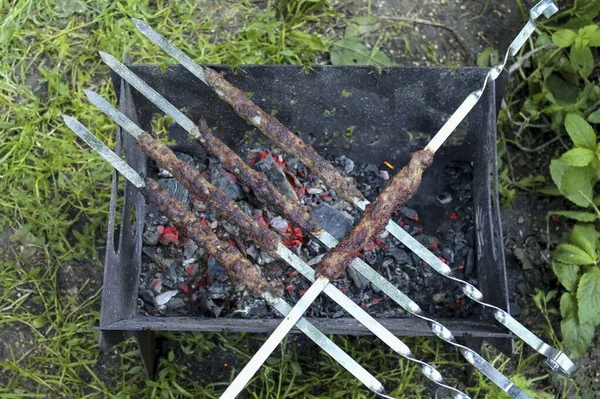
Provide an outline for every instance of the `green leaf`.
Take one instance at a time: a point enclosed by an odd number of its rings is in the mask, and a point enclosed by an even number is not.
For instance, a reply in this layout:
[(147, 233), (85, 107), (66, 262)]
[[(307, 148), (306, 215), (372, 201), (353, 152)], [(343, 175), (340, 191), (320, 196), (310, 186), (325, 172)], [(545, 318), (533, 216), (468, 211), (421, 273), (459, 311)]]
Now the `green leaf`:
[(596, 246), (597, 246), (600, 235), (592, 224), (577, 224), (573, 229), (570, 235), (570, 240), (577, 246), (582, 249), (593, 259), (597, 258)]
[(571, 139), (576, 146), (590, 149), (595, 151), (596, 147), (596, 136), (592, 127), (580, 116), (576, 114), (570, 113), (565, 117), (565, 127)]
[(578, 319), (581, 324), (590, 323), (595, 327), (600, 321), (600, 268), (595, 267), (581, 277), (578, 287), (577, 293), (578, 315)]
[(379, 50), (370, 50), (356, 37), (349, 37), (334, 42), (330, 55), (332, 65), (367, 65), (376, 64), (382, 66), (393, 64), (392, 60)]
[(588, 212), (574, 211), (554, 211), (547, 213), (551, 216), (552, 215), (563, 216), (575, 220), (582, 222), (594, 222), (598, 217), (598, 215), (593, 213)]
[(580, 29), (578, 36), (581, 37), (583, 43), (589, 46), (600, 46), (600, 31), (597, 25), (590, 25)]
[(345, 37), (354, 37), (362, 35), (375, 32), (381, 28), (378, 17), (372, 16), (358, 16), (360, 17), (355, 17), (349, 20), (345, 32)]
[(584, 77), (588, 77), (592, 72), (594, 68), (594, 62), (593, 55), (589, 46), (583, 44), (582, 40), (579, 37), (575, 39), (575, 44), (571, 48), (570, 56), (571, 60), (572, 67), (577, 71)]
[(15, 22), (9, 21), (2, 26), (0, 30), (0, 46), (9, 44), (18, 26)]
[(575, 265), (586, 265), (593, 264), (594, 260), (587, 252), (580, 248), (572, 244), (562, 243), (557, 246), (553, 253), (553, 258), (558, 261), (566, 264)]
[(491, 55), (493, 60), (498, 60), (498, 51), (495, 49), (489, 47), (485, 49), (477, 56), (476, 65), (480, 67), (488, 67), (490, 64), (490, 57)]
[(562, 177), (561, 186), (561, 192), (570, 200), (580, 206), (585, 207), (589, 207), (589, 202), (587, 198), (593, 198), (593, 190), (592, 181), (596, 176), (596, 171), (591, 165), (583, 167), (573, 167), (567, 165)]
[(570, 352), (572, 358), (578, 358), (588, 349), (591, 344), (594, 332), (594, 327), (590, 324), (581, 324), (577, 322), (576, 318), (572, 317), (567, 317), (561, 321), (561, 331), (564, 343)]
[(560, 160), (566, 164), (577, 167), (587, 166), (595, 157), (595, 152), (587, 148), (575, 148), (569, 151), (568, 151), (561, 156)]
[(596, 123), (596, 124), (600, 123), (600, 108), (599, 108), (587, 117), (587, 121), (591, 123)]
[(572, 45), (577, 35), (574, 31), (565, 29), (561, 29), (556, 32), (552, 35), (552, 42), (561, 48), (565, 48)]
[(577, 265), (570, 265), (562, 263), (557, 261), (552, 261), (552, 267), (554, 272), (561, 284), (569, 291), (574, 293), (577, 289), (577, 284), (579, 277), (579, 273), (580, 267)]
[(560, 309), (561, 317), (564, 318), (572, 317), (575, 318), (577, 317), (577, 313), (576, 298), (575, 294), (570, 293), (566, 292), (561, 296), (560, 305)]

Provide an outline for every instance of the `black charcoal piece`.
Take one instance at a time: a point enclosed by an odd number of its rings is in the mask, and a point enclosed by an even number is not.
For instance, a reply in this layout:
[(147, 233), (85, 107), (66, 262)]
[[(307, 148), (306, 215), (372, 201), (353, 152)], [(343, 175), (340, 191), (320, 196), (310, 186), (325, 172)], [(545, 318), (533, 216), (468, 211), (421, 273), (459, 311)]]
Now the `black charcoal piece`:
[(255, 164), (255, 168), (260, 171), (264, 173), (266, 176), (281, 193), (296, 201), (297, 197), (292, 187), (288, 181), (282, 169), (275, 161), (271, 155), (267, 155), (264, 159), (259, 162)]
[(338, 240), (340, 240), (346, 235), (353, 225), (353, 219), (343, 212), (340, 211), (325, 203), (322, 203), (312, 211), (313, 218), (315, 217), (323, 229), (332, 235)]

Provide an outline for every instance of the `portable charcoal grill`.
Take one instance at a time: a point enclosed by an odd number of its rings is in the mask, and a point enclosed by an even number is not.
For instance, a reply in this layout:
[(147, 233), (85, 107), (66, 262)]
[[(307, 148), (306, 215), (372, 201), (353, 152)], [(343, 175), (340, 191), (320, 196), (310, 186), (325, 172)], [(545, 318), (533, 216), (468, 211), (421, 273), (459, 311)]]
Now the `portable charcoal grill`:
[[(308, 75), (298, 66), (248, 66), (235, 73), (227, 73), (228, 80), (245, 91), (257, 93), (254, 99), (264, 110), (276, 109), (278, 119), (316, 147), (319, 152), (345, 156), (358, 162), (405, 164), (410, 153), (422, 147), (454, 110), (456, 106), (484, 77), (488, 70), (481, 68), (462, 68), (453, 71), (447, 68), (389, 68), (380, 74), (372, 67), (317, 67)], [(421, 217), (425, 234), (435, 235), (437, 220), (451, 213), (452, 205), (442, 206), (436, 197), (443, 191), (443, 168), (449, 162), (458, 160), (473, 162), (473, 200), (477, 216), (477, 247), (476, 265), (478, 286), (490, 303), (508, 310), (508, 299), (495, 174), (497, 104), (501, 96), (501, 88), (494, 84), (447, 146), (438, 154), (413, 202)], [(141, 264), (142, 236), (126, 222), (130, 219), (127, 208), (123, 215), (120, 236), (122, 250), (116, 255), (110, 245), (115, 241), (109, 233), (101, 318), (102, 341), (107, 345), (115, 344), (126, 332), (148, 330), (270, 332), (278, 325), (280, 319), (255, 319), (147, 317), (137, 315), (137, 289)], [(234, 150), (244, 145), (244, 133), (250, 129), (227, 105), (219, 101), (215, 94), (180, 66), (171, 67), (162, 73), (158, 67), (129, 65), (132, 70), (179, 108), (186, 108), (190, 119), (206, 118), (211, 126), (219, 126), (215, 133)], [(509, 333), (496, 326), (489, 314), (471, 319), (439, 320), (457, 336), (467, 338), (472, 346), (485, 339), (507, 354), (512, 354), (512, 341)], [(151, 118), (158, 111), (148, 100), (113, 76), (122, 112), (135, 117), (143, 129), (151, 131)], [(428, 336), (433, 334), (427, 324), (413, 317), (377, 320), (399, 336)], [(325, 333), (358, 335), (370, 333), (353, 318), (309, 319)], [(200, 145), (189, 140), (181, 128), (173, 126), (169, 133), (177, 143), (175, 150), (202, 157), (204, 152)], [(137, 144), (124, 136), (123, 147), (127, 162), (138, 171), (146, 171), (147, 161)], [(125, 207), (136, 207), (136, 228), (142, 231), (146, 203), (132, 190), (125, 191)], [(356, 126), (351, 141), (336, 132), (344, 132), (350, 126)], [(335, 118), (326, 116), (324, 110), (337, 109)], [(110, 224), (118, 217), (115, 208), (111, 207)], [(215, 67), (220, 71), (227, 71), (228, 67)], [(348, 97), (341, 93), (352, 92)]]
[[(412, 203), (426, 219), (423, 228), (425, 234), (435, 235), (436, 219), (449, 211), (436, 201), (445, 180), (441, 177), (444, 164), (457, 160), (470, 162), (473, 166), (477, 284), (484, 293), (484, 297), (475, 287), (455, 278), (451, 269), (393, 223), (385, 228), (441, 274), (459, 283), (464, 294), (494, 312), (494, 318), (546, 357), (551, 368), (565, 375), (571, 375), (573, 365), (564, 354), (545, 344), (509, 316), (495, 174), (491, 177), (494, 187), (490, 196), (490, 169), (495, 172), (495, 114), (497, 99), (495, 82), (506, 63), (487, 70), (465, 68), (454, 71), (440, 69), (391, 68), (382, 73), (371, 68), (316, 68), (315, 73), (304, 75), (295, 67), (247, 67), (242, 74), (227, 76), (230, 82), (248, 92), (258, 91), (261, 97), (254, 101), (264, 109), (278, 110), (278, 119), (323, 153), (334, 155), (344, 154), (353, 160), (404, 165), (411, 152), (426, 146), (424, 156), (429, 157), (454, 132), (451, 138), (437, 155)], [(135, 313), (141, 254), (141, 238), (145, 217), (145, 202), (127, 183), (121, 228), (117, 240), (113, 231), (116, 219), (117, 182), (116, 175), (113, 182), (101, 326), (101, 342), (105, 348), (133, 334), (138, 339), (147, 369), (151, 371), (153, 360), (152, 330), (215, 331), (271, 331), (277, 325), (275, 332), (225, 392), (223, 397), (234, 397), (317, 295), (323, 290), (353, 316), (402, 356), (421, 364), (424, 375), (440, 386), (454, 391), (455, 397), (466, 398), (464, 394), (446, 385), (441, 375), (432, 367), (414, 358), (409, 349), (393, 335), (436, 335), (447, 342), (454, 342), (454, 336), (464, 336), (473, 344), (487, 338), (502, 350), (511, 353), (511, 338), (486, 319), (429, 321), (430, 325), (408, 322), (404, 319), (375, 320), (330, 285), (322, 275), (293, 309), (282, 311), (265, 293), (265, 298), (282, 313), (291, 312), (281, 324), (268, 320), (235, 320), (232, 324), (218, 319), (141, 317)], [(129, 70), (110, 55), (101, 53), (102, 58), (114, 70), (193, 135), (201, 138), (192, 121), (176, 109), (183, 109), (193, 120), (204, 115), (218, 130), (220, 138), (233, 148), (239, 147), (243, 127), (230, 109), (223, 109), (205, 86), (193, 84), (194, 78), (177, 66), (162, 74), (154, 67), (134, 66)], [(66, 124), (122, 173), (170, 218), (189, 224), (195, 217), (182, 204), (178, 205), (152, 180), (146, 180), (147, 161), (130, 137), (117, 137), (117, 151), (123, 150), (128, 166), (73, 117), (64, 116)], [(136, 124), (150, 132), (154, 107), (117, 78), (113, 80), (120, 95), (121, 109), (132, 121), (109, 110), (108, 114), (135, 137), (144, 133)], [(467, 360), (514, 398), (528, 397), (472, 350), (463, 347), (461, 351)], [(199, 79), (207, 83), (202, 69), (141, 21), (134, 21), (140, 31), (178, 60)], [(399, 297), (400, 293), (366, 264), (352, 266), (412, 314), (420, 314), (417, 304)], [(515, 54), (535, 28), (534, 21), (540, 14), (551, 15), (558, 9), (551, 0), (543, 0), (531, 10), (530, 20), (512, 44), (504, 59)], [(323, 332), (362, 334), (368, 331), (352, 319), (308, 319)], [(315, 279), (314, 272), (279, 242), (277, 253), (309, 279)], [(202, 152), (177, 128), (171, 130), (177, 150), (201, 157)], [(246, 119), (262, 129), (271, 118), (237, 92), (250, 111)], [(218, 240), (210, 230), (198, 224), (198, 229), (207, 231), (199, 236), (192, 230), (187, 230), (198, 244)], [(353, 375), (361, 367), (352, 360), (336, 352), (335, 344), (330, 343), (327, 351), (340, 362), (354, 362)], [(326, 338), (301, 320), (298, 326), (317, 343)], [(112, 106), (94, 93), (87, 93), (91, 101), (106, 113)], [(213, 88), (221, 98), (229, 96), (229, 82)], [(235, 210), (214, 196), (212, 205), (235, 214)], [(307, 227), (331, 248), (336, 242), (311, 227)], [(355, 190), (351, 201), (362, 210), (365, 202)], [(234, 174), (248, 167), (242, 162), (228, 166)], [(340, 117), (323, 119), (331, 108), (341, 110)], [(211, 254), (232, 267), (232, 260), (213, 250)], [(487, 90), (472, 91), (478, 80), (487, 82)], [(375, 388), (356, 374), (372, 391), (383, 394), (381, 386)], [(185, 169), (183, 164), (175, 169), (179, 180), (188, 178), (178, 173)], [(358, 134), (339, 136), (344, 129)], [(366, 243), (366, 239), (352, 250), (351, 255)], [(134, 206), (137, 220), (131, 223)], [(365, 225), (355, 232), (364, 235)], [(150, 86), (162, 91), (165, 99)], [(239, 218), (248, 218), (239, 210)]]

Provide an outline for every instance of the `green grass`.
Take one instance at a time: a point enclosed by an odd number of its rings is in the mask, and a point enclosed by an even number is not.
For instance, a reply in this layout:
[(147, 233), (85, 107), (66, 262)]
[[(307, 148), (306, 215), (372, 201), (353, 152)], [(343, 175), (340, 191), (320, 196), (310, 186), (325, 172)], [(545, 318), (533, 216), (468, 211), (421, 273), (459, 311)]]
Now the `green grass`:
[[(327, 54), (335, 38), (318, 34), (339, 21), (335, 9), (326, 1), (290, 0), (268, 5), (264, 10), (248, 2), (152, 1), (25, 0), (0, 3), (0, 231), (6, 225), (17, 232), (11, 236), (13, 247), (0, 253), (0, 333), (13, 329), (25, 345), (0, 362), (0, 398), (35, 397), (216, 397), (225, 387), (223, 383), (203, 383), (184, 362), (196, 362), (216, 347), (235, 353), (242, 365), (262, 338), (253, 335), (189, 334), (167, 334), (172, 352), (160, 362), (157, 381), (145, 380), (134, 344), (128, 341), (107, 354), (118, 366), (104, 371), (99, 362), (98, 335), (91, 327), (99, 323), (99, 283), (88, 279), (75, 288), (81, 295), (67, 295), (59, 282), (60, 272), (81, 273), (86, 265), (101, 270), (99, 257), (105, 242), (111, 171), (108, 165), (75, 140), (75, 136), (64, 126), (60, 117), (63, 112), (77, 117), (111, 146), (115, 126), (86, 101), (83, 88), (91, 88), (114, 100), (107, 69), (99, 60), (97, 49), (122, 57), (127, 52), (136, 63), (154, 63), (164, 66), (172, 61), (136, 32), (129, 17), (143, 18), (176, 43), (180, 48), (202, 62), (231, 64), (294, 63), (308, 66)], [(281, 347), (252, 383), (253, 398), (293, 397), (370, 397), (354, 378), (327, 356), (301, 357), (293, 342)], [(402, 361), (372, 338), (335, 337), (336, 342), (382, 380), (395, 397), (427, 398), (431, 391), (413, 363)], [(418, 358), (427, 359), (451, 376), (449, 384), (460, 386), (466, 364), (455, 350), (433, 339), (406, 339)], [(516, 376), (524, 385), (535, 384), (528, 361), (514, 372), (502, 356), (490, 354), (493, 364)], [(480, 399), (500, 397), (495, 387), (477, 374), (469, 392)]]

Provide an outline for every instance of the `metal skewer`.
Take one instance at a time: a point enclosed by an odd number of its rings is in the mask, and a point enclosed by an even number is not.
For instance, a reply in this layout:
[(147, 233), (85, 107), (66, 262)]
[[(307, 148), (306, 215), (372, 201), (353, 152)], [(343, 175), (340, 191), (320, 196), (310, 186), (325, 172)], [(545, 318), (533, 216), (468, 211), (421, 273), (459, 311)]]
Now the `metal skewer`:
[[(452, 391), (456, 391), (445, 384), (443, 379), (436, 370), (429, 365), (416, 359), (408, 347), (343, 293), (333, 285), (327, 285), (324, 289), (325, 293), (395, 351), (409, 360), (420, 364), (425, 375), (439, 385)], [(144, 133), (142, 129), (95, 92), (86, 89), (86, 94), (92, 103), (137, 139)], [(277, 255), (311, 281), (315, 281), (316, 277), (313, 269), (277, 239)], [(487, 371), (503, 384), (503, 389), (513, 392), (517, 391), (521, 393), (511, 382), (476, 353), (467, 348), (456, 344), (470, 353), (471, 362), (479, 366), (486, 363), (489, 367)], [(244, 218), (245, 214), (239, 209), (240, 215), (225, 215), (230, 217), (229, 222), (235, 225), (237, 220)], [(440, 324), (436, 333), (453, 338), (451, 333)], [(402, 293), (411, 310), (419, 309), (418, 305)], [(251, 378), (252, 374), (246, 372), (235, 378)], [(328, 241), (333, 242), (337, 240), (325, 232), (321, 232), (325, 235), (329, 236)], [(223, 207), (229, 208), (231, 212), (235, 212), (237, 207), (233, 205)], [(380, 276), (367, 265), (363, 264), (371, 270), (370, 274)], [(153, 98), (162, 101), (158, 94), (154, 93)], [(260, 363), (252, 362), (253, 367), (259, 367)], [(177, 172), (166, 168), (177, 177)], [(250, 223), (259, 224), (248, 217)], [(275, 347), (267, 345), (265, 351)], [(236, 383), (237, 388), (246, 384)], [(382, 279), (389, 285), (392, 285), (386, 280)], [(526, 395), (519, 398), (526, 399)], [(187, 187), (187, 183), (181, 182)], [(463, 395), (457, 390), (457, 394)], [(252, 232), (247, 233), (252, 236)], [(257, 241), (256, 237), (251, 237)], [(218, 206), (223, 204), (214, 204)]]
[[(371, 391), (385, 398), (392, 398), (387, 396), (381, 383), (321, 332), (304, 318), (300, 318), (296, 324), (298, 328), (334, 359), (344, 367)], [(142, 177), (76, 119), (67, 115), (63, 115), (65, 124), (103, 158), (117, 170), (138, 189), (146, 189), (146, 183)], [(292, 318), (296, 318), (295, 314), (289, 315), (293, 308), (283, 300), (266, 292), (261, 296), (271, 305), (286, 317), (284, 327), (292, 328), (294, 324), (290, 324)], [(132, 130), (138, 126), (129, 121)]]
[[(546, 344), (503, 310), (495, 306), (482, 302), (483, 295), (474, 287), (466, 282), (452, 276), (452, 270), (417, 241), (407, 239), (412, 237), (391, 220), (385, 228), (393, 235), (441, 274), (459, 283), (465, 295), (486, 307), (493, 309), (495, 318), (507, 328), (541, 354), (548, 358), (547, 363), (552, 369), (566, 376), (571, 376), (575, 366), (565, 354)], [(516, 54), (535, 29), (535, 20), (542, 14), (548, 17), (554, 14), (558, 9), (555, 3), (550, 0), (542, 0), (531, 9), (529, 21), (512, 43), (507, 52), (503, 64), (492, 68), (486, 77), (482, 88), (470, 94), (429, 144), (427, 148), (434, 151), (442, 144), (479, 100), (488, 82), (496, 79), (503, 69), (508, 57)], [(139, 31), (176, 59), (202, 81), (207, 84), (204, 69), (197, 64), (180, 50), (142, 21), (133, 20)], [(369, 202), (362, 198), (344, 198), (363, 210)], [(428, 258), (438, 260), (432, 264), (423, 255), (428, 253)], [(257, 124), (253, 122), (260, 129), (260, 118)], [(287, 150), (282, 144), (282, 149)]]

